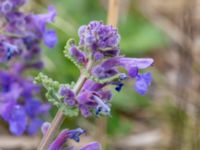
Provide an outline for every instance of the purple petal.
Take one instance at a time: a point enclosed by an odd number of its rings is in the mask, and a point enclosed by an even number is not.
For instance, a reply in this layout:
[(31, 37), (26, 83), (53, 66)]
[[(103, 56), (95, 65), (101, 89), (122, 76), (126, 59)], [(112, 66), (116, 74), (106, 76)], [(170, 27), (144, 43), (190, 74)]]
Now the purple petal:
[(88, 117), (92, 115), (88, 107), (84, 106), (85, 105), (80, 105), (79, 108), (81, 112), (82, 115), (87, 118)]
[(39, 108), (41, 104), (42, 103), (38, 100), (32, 99), (28, 99), (25, 106), (25, 111), (26, 109), (27, 115), (28, 115), (33, 118), (37, 115), (37, 111)]
[(75, 98), (75, 94), (74, 93), (70, 88), (70, 87), (66, 85), (62, 85), (59, 90), (59, 94), (65, 98), (70, 99)]
[(68, 130), (63, 130), (53, 142), (48, 149), (49, 150), (60, 150), (61, 147), (65, 144), (69, 137), (68, 132)]
[(37, 133), (41, 126), (43, 122), (44, 121), (38, 118), (36, 118), (32, 120), (31, 121), (28, 126), (28, 129), (27, 130), (29, 135), (33, 135)]
[(49, 6), (48, 9), (49, 12), (45, 14), (35, 15), (33, 16), (36, 24), (39, 29), (41, 33), (45, 33), (46, 25), (48, 23), (49, 23), (53, 22), (56, 16), (56, 10), (53, 6)]
[(144, 69), (151, 66), (153, 64), (154, 60), (151, 58), (121, 58), (120, 61), (121, 65), (126, 67), (129, 68), (132, 66), (133, 68), (134, 66), (137, 67), (139, 69)]
[(87, 80), (84, 85), (82, 89), (82, 90), (86, 89), (92, 91), (97, 91), (101, 89), (106, 85), (98, 83), (97, 83), (91, 80)]
[(16, 136), (22, 135), (26, 128), (27, 123), (27, 119), (26, 114), (24, 108), (18, 105), (16, 105), (13, 109), (11, 115), (9, 119), (9, 126), (10, 130), (13, 134), (18, 135)]
[(136, 67), (131, 67), (128, 71), (128, 75), (133, 78), (135, 78), (137, 76), (138, 72), (138, 68)]
[(45, 45), (49, 47), (50, 48), (54, 48), (58, 41), (56, 33), (54, 30), (47, 30), (46, 32), (45, 30), (44, 37), (44, 41)]
[(50, 146), (48, 150), (60, 150), (61, 147), (64, 146), (64, 145), (69, 138), (75, 140), (77, 142), (79, 142), (80, 138), (79, 140), (79, 136), (85, 133), (85, 131), (83, 129), (79, 128), (72, 130), (66, 130), (66, 129), (62, 131), (61, 132), (58, 136)]
[(83, 105), (89, 104), (93, 105), (91, 104), (95, 103), (92, 98), (93, 94), (93, 92), (86, 90), (85, 91), (80, 93), (77, 97), (77, 100), (80, 105), (85, 104)]
[(136, 92), (137, 92), (142, 95), (145, 95), (147, 93), (149, 85), (151, 84), (152, 78), (151, 73), (145, 73), (141, 75), (139, 75), (136, 77), (135, 88)]
[(94, 142), (90, 143), (85, 146), (79, 149), (82, 150), (101, 150), (101, 147), (99, 143), (97, 142)]
[(1, 3), (0, 11), (5, 14), (10, 12), (13, 8), (14, 7), (12, 2), (11, 2), (7, 0)]

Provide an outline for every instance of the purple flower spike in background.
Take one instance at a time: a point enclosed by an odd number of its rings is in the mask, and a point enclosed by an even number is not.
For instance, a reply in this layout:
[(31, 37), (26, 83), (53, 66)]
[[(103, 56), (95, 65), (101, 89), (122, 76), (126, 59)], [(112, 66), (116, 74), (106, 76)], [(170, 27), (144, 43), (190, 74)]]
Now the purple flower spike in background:
[(27, 72), (35, 70), (36, 71), (43, 69), (43, 63), (41, 60), (41, 50), (40, 45), (43, 41), (48, 47), (53, 48), (57, 43), (57, 39), (56, 32), (51, 29), (47, 29), (47, 24), (53, 22), (56, 15), (56, 11), (54, 7), (50, 6), (47, 14), (38, 15), (30, 13), (25, 13), (20, 11), (20, 7), (25, 4), (26, 0), (0, 0), (0, 18), (1, 22), (0, 49), (0, 63), (1, 67), (0, 74), (0, 115), (9, 125), (10, 132), (18, 136), (24, 133), (28, 133), (30, 135), (36, 134), (38, 130), (44, 122), (42, 118), (47, 115), (51, 105), (47, 103), (43, 103), (39, 101), (38, 97), (40, 93), (40, 86), (34, 84), (32, 78), (27, 76)]
[(39, 92), (40, 88), (36, 85), (34, 85), (31, 81), (23, 79), (24, 78), (19, 77), (17, 73), (12, 72), (12, 73), (4, 71), (0, 71), (0, 83), (1, 87), (0, 96), (0, 115), (4, 120), (8, 122), (10, 127), (10, 131), (14, 134), (19, 135), (23, 134), (26, 131), (31, 135), (35, 134), (38, 131), (43, 121), (39, 118), (44, 115), (48, 112), (51, 107), (50, 104), (43, 104), (37, 99), (33, 98), (35, 94)]

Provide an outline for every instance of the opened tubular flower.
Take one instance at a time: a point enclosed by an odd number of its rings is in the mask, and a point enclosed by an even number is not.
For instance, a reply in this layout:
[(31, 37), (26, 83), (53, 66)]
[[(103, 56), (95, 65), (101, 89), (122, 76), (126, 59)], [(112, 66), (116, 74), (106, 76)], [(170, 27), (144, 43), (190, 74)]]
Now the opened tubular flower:
[[(143, 84), (139, 84), (139, 82), (141, 83), (141, 80), (144, 76), (144, 75), (140, 74), (139, 71), (140, 69), (144, 69), (149, 67), (152, 66), (153, 62), (153, 59), (149, 58), (135, 58), (117, 57), (113, 57), (115, 58), (111, 58), (103, 62), (99, 65), (94, 68), (92, 72), (95, 77), (102, 79), (107, 78), (120, 73), (119, 69), (117, 68), (124, 68), (127, 72), (127, 77), (134, 78), (136, 78), (136, 87), (135, 85), (136, 92), (137, 92), (142, 95), (146, 94), (149, 85), (151, 84), (152, 78), (150, 74), (149, 72), (147, 77), (147, 75), (145, 75), (145, 81), (147, 81), (147, 83), (143, 82), (145, 84), (141, 85)], [(122, 83), (118, 81), (118, 85), (122, 85)], [(118, 89), (119, 92), (122, 89)], [(144, 90), (139, 90), (142, 89)], [(127, 79), (126, 77), (125, 79)]]
[[(70, 130), (66, 129), (62, 130), (52, 143), (50, 145), (48, 149), (49, 150), (75, 150), (73, 146), (66, 146), (68, 140), (71, 139), (77, 142), (81, 141), (80, 140), (80, 136), (86, 132), (86, 131), (80, 128), (76, 128), (78, 129)], [(100, 149), (100, 144), (97, 142), (94, 142), (90, 143), (86, 145), (79, 149), (80, 150), (100, 150), (101, 148)], [(43, 134), (45, 137), (45, 134), (50, 126), (50, 124), (46, 122), (44, 124), (43, 122), (42, 129)]]
[(81, 112), (84, 117), (88, 117), (92, 115), (92, 112), (94, 112), (96, 116), (97, 115), (103, 114), (104, 115), (110, 115), (110, 107), (109, 101), (112, 97), (112, 95), (111, 91), (102, 89), (107, 85), (105, 84), (95, 83), (95, 82), (91, 80), (87, 80), (83, 86), (79, 94), (76, 96), (74, 92), (71, 90), (69, 86), (61, 86), (59, 92), (59, 94), (63, 97), (64, 103), (65, 103), (70, 106), (74, 106), (79, 108)]

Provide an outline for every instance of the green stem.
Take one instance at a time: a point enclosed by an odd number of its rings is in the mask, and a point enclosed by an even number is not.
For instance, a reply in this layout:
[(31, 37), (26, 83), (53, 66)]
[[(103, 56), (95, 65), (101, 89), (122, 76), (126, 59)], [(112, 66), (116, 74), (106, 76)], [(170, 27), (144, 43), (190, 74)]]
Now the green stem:
[[(65, 117), (62, 111), (60, 110), (59, 109), (56, 115), (51, 123), (51, 127), (49, 128), (47, 133), (46, 134), (43, 138), (41, 142), (38, 147), (38, 150), (47, 150), (53, 139), (55, 134), (56, 134), (57, 131), (60, 127), (63, 122), (63, 121)], [(87, 77), (83, 74), (81, 74), (73, 90), (76, 95), (79, 93), (82, 87), (87, 79)], [(92, 67), (92, 61), (89, 61), (87, 68), (88, 72), (89, 70), (89, 73)]]

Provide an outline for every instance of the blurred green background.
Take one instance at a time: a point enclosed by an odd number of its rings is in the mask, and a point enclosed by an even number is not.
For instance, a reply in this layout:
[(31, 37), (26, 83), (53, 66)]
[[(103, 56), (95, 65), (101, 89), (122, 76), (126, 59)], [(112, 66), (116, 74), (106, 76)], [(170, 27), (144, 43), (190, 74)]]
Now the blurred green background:
[[(200, 55), (199, 50), (199, 21), (198, 12), (200, 12), (200, 0), (176, 0), (178, 1), (170, 0), (120, 0), (120, 7), (118, 27), (121, 37), (121, 41), (120, 45), (122, 54), (131, 57), (150, 57), (154, 58), (155, 62), (154, 66), (148, 70), (153, 72), (154, 80), (146, 96), (141, 96), (134, 91), (131, 82), (127, 81), (126, 85), (120, 93), (113, 90), (114, 94), (112, 102), (112, 116), (107, 119), (97, 118), (93, 118), (85, 119), (81, 117), (77, 118), (66, 118), (61, 128), (74, 128), (79, 126), (88, 130), (88, 136), (80, 139), (83, 142), (98, 140), (109, 150), (199, 150), (200, 148), (200, 105), (199, 101), (200, 93), (200, 63), (199, 59)], [(108, 0), (31, 0), (25, 9), (37, 12), (46, 12), (48, 4), (55, 5), (57, 12), (57, 17), (55, 22), (49, 25), (57, 31), (59, 41), (57, 46), (53, 49), (48, 49), (44, 46), (42, 46), (44, 50), (42, 56), (45, 66), (43, 72), (55, 80), (65, 83), (78, 80), (79, 72), (71, 62), (64, 57), (63, 53), (63, 49), (68, 39), (73, 37), (78, 43), (77, 29), (82, 25), (87, 24), (93, 20), (100, 20), (106, 23), (107, 17)], [(53, 108), (50, 117), (46, 119), (51, 121), (58, 109)]]

